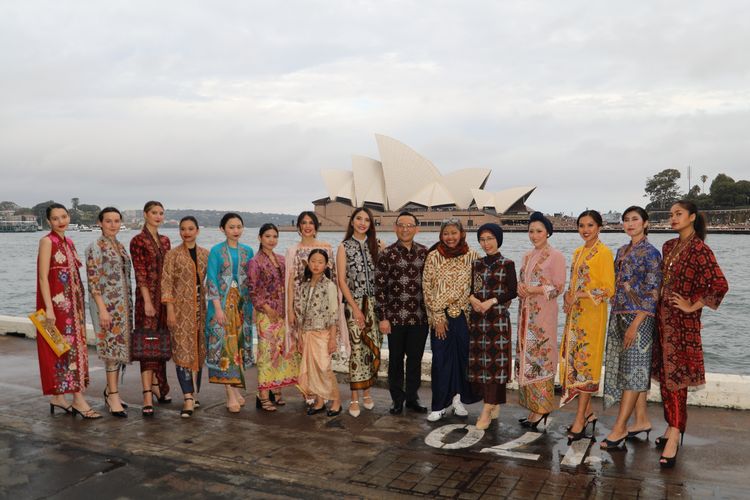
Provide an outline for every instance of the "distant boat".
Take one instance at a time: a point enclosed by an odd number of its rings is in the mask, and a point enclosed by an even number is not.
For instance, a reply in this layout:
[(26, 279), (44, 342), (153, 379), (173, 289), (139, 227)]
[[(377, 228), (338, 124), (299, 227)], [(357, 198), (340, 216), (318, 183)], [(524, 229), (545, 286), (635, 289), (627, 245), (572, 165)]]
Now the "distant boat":
[(81, 232), (92, 232), (93, 230), (92, 228), (86, 225), (79, 225), (78, 227), (78, 231)]
[(120, 229), (120, 231), (128, 231), (129, 229), (125, 224), (121, 224)]

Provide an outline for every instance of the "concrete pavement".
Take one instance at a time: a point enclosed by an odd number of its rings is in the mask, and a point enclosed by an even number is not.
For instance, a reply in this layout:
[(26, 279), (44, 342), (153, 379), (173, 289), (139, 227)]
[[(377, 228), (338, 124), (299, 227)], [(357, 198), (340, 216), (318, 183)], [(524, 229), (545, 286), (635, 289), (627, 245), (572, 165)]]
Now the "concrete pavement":
[[(253, 406), (254, 392), (249, 390), (248, 406), (236, 415), (225, 411), (222, 387), (205, 384), (200, 395), (202, 406), (191, 419), (180, 419), (181, 399), (172, 364), (168, 372), (175, 403), (157, 406), (153, 420), (140, 416), (140, 384), (137, 365), (129, 367), (120, 393), (131, 405), (129, 419), (117, 419), (108, 415), (97, 421), (85, 421), (65, 415), (51, 416), (39, 386), (35, 341), (0, 335), (0, 498), (397, 498), (414, 495), (445, 498), (749, 498), (750, 478), (746, 464), (750, 461), (750, 411), (689, 407), (688, 431), (675, 470), (660, 471), (653, 440), (665, 428), (659, 405), (649, 407), (654, 428), (650, 440), (629, 440), (626, 451), (602, 452), (587, 439), (568, 447), (564, 428), (573, 420), (570, 408), (554, 412), (545, 432), (528, 433), (516, 423), (524, 413), (516, 404), (516, 393), (510, 392), (499, 421), (483, 432), (472, 428), (482, 405), (471, 405), (468, 420), (452, 416), (432, 424), (422, 414), (389, 415), (390, 396), (384, 388), (373, 389), (376, 407), (355, 419), (344, 412), (338, 417), (305, 416), (301, 399), (293, 390), (286, 390), (288, 404), (274, 413), (259, 412)], [(104, 370), (94, 351), (90, 350), (91, 386), (87, 393), (93, 407), (103, 413)], [(614, 420), (614, 410), (600, 415), (595, 438), (603, 440)], [(422, 401), (430, 402), (429, 388), (422, 388)], [(255, 382), (255, 369), (249, 372), (251, 388)], [(348, 401), (346, 385), (341, 384), (342, 396)]]

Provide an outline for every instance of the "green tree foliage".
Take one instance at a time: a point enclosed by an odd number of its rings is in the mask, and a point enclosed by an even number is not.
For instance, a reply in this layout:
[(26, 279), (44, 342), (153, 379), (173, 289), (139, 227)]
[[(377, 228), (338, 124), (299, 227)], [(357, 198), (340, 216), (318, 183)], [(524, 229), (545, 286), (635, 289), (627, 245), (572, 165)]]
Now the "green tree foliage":
[(715, 206), (720, 207), (730, 207), (735, 205), (736, 185), (734, 179), (722, 173), (718, 175), (712, 182), (710, 188), (710, 195)]
[(681, 197), (681, 193), (677, 184), (677, 180), (681, 177), (679, 170), (675, 169), (666, 169), (647, 179), (645, 190), (645, 196), (649, 197), (650, 202), (646, 209), (665, 209)]
[(57, 202), (53, 200), (47, 200), (49, 201), (42, 202), (35, 205), (31, 209), (39, 222), (43, 227), (47, 228), (49, 227), (46, 218), (45, 212), (47, 207), (52, 204)]

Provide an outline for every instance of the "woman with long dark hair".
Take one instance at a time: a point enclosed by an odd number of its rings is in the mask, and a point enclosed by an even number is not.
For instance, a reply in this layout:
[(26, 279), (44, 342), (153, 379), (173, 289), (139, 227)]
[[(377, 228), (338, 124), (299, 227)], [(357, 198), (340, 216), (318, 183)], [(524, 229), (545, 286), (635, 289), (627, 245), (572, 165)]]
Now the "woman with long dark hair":
[[(161, 301), (161, 283), (164, 259), (171, 246), (169, 238), (157, 232), (164, 220), (164, 207), (159, 201), (150, 201), (145, 204), (143, 211), (145, 221), (142, 231), (131, 239), (130, 249), (136, 281), (134, 330), (147, 331), (149, 336), (156, 337), (169, 334), (166, 323), (166, 307)], [(172, 398), (167, 395), (170, 389), (167, 381), (166, 360), (137, 359), (140, 363), (141, 377), (143, 389), (143, 402), (142, 415), (147, 416), (154, 416), (153, 395), (161, 403), (170, 403)]]
[(707, 232), (705, 219), (693, 202), (682, 200), (673, 204), (670, 210), (670, 227), (680, 235), (664, 243), (662, 250), (662, 285), (657, 312), (657, 340), (654, 344), (652, 377), (659, 382), (665, 417), (668, 427), (664, 434), (656, 440), (657, 446), (663, 450), (659, 463), (664, 468), (674, 467), (678, 450), (686, 428), (687, 414), (687, 388), (705, 385), (705, 372), (701, 336), (701, 315), (704, 305), (717, 310), (728, 289), (728, 283), (712, 251), (705, 242)]
[[(48, 329), (56, 327), (71, 348), (58, 357), (40, 333), (36, 336), (42, 388), (44, 395), (50, 395), (50, 413), (54, 414), (55, 408), (88, 419), (102, 418), (100, 414), (93, 410), (83, 396), (83, 392), (89, 384), (88, 355), (87, 351), (83, 285), (79, 273), (81, 263), (72, 240), (64, 235), (71, 220), (67, 209), (59, 203), (53, 203), (46, 208), (46, 216), (51, 232), (40, 239), (37, 265), (37, 285), (36, 302), (37, 310), (44, 310)], [(68, 393), (73, 393), (73, 400), (70, 405), (63, 396)]]
[(258, 373), (258, 395), (256, 399), (256, 408), (268, 411), (276, 411), (276, 405), (285, 405), (281, 390), (285, 387), (293, 386), (297, 383), (299, 372), (300, 356), (290, 340), (285, 325), (285, 258), (274, 251), (278, 243), (279, 233), (278, 229), (274, 224), (266, 223), (259, 230), (258, 237), (260, 244), (259, 250), (249, 262), (247, 269), (249, 293), (253, 304), (258, 344), (256, 364)]
[(591, 408), (591, 398), (599, 389), (607, 321), (607, 303), (614, 293), (614, 268), (612, 252), (598, 239), (603, 222), (601, 215), (595, 210), (586, 210), (580, 214), (577, 220), (578, 233), (585, 243), (574, 251), (572, 262), (569, 287), (564, 296), (564, 309), (567, 315), (560, 351), (560, 379), (564, 393), (561, 399), (561, 407), (578, 397), (578, 404), (576, 416), (568, 431), (569, 442), (579, 440), (584, 437), (587, 425), (592, 423), (594, 433), (597, 419)]
[(88, 287), (90, 296), (89, 305), (97, 340), (97, 353), (104, 362), (106, 374), (106, 387), (103, 393), (105, 404), (111, 415), (118, 417), (127, 417), (126, 408), (119, 395), (118, 384), (119, 374), (131, 360), (130, 348), (133, 320), (133, 308), (131, 290), (131, 260), (124, 246), (117, 238), (121, 225), (121, 212), (113, 207), (106, 207), (99, 212), (98, 219), (101, 227), (102, 235), (86, 249), (86, 261)]
[(375, 224), (370, 209), (360, 206), (352, 212), (344, 239), (337, 252), (338, 285), (345, 301), (345, 314), (350, 346), (349, 369), (349, 380), (352, 397), (349, 406), (349, 413), (356, 418), (360, 414), (359, 401), (359, 391), (363, 391), (363, 406), (369, 410), (374, 409), (374, 402), (370, 394), (370, 388), (375, 382), (380, 364), (380, 347), (382, 342), (374, 307), (375, 285), (375, 267), (380, 249), (376, 234)]
[(638, 400), (644, 401), (641, 409), (645, 409), (647, 393), (650, 387), (650, 377), (653, 337), (655, 329), (655, 315), (661, 281), (661, 257), (658, 250), (647, 240), (649, 214), (642, 207), (632, 206), (625, 210), (622, 216), (623, 228), (632, 241), (618, 249), (615, 261), (615, 294), (612, 300), (606, 349), (604, 393), (604, 409), (621, 402), (617, 419), (609, 435), (600, 445), (604, 449), (624, 449), (621, 445), (628, 436), (633, 437), (642, 432), (650, 433), (650, 424), (646, 411), (637, 411), (634, 430), (629, 432), (627, 424)]

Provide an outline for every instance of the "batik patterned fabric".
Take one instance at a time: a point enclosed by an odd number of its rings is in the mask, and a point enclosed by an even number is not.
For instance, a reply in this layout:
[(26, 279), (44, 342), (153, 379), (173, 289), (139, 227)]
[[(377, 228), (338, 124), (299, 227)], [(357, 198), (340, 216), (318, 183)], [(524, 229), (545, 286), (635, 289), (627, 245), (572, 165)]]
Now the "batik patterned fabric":
[[(118, 363), (129, 363), (133, 316), (133, 307), (131, 291), (131, 260), (123, 245), (115, 238), (101, 236), (86, 249), (86, 264), (89, 295), (90, 293), (89, 307), (97, 341), (96, 347), (98, 356), (103, 360)], [(105, 331), (100, 325), (99, 312), (95, 298), (97, 295), (101, 297), (111, 318), (111, 327)]]
[(206, 275), (209, 251), (199, 246), (195, 248), (197, 268), (188, 248), (183, 244), (167, 252), (163, 269), (161, 288), (163, 304), (173, 304), (177, 325), (170, 329), (171, 337), (172, 359), (177, 366), (196, 372), (203, 366), (206, 356), (205, 324), (206, 306), (203, 283)]
[[(610, 317), (605, 361), (604, 406), (608, 408), (620, 401), (624, 390), (641, 392), (649, 390), (653, 339), (655, 328), (655, 314), (661, 280), (661, 257), (657, 249), (644, 238), (635, 244), (625, 245), (619, 249), (615, 260), (616, 282)], [(623, 348), (625, 334), (639, 312), (646, 314), (646, 318), (638, 327), (633, 344), (628, 349)]]
[(388, 320), (392, 326), (414, 326), (427, 324), (427, 318), (422, 287), (422, 274), (427, 253), (427, 247), (413, 241), (411, 249), (407, 249), (400, 241), (388, 246), (379, 256), (375, 273), (375, 314), (381, 320)]
[(346, 258), (346, 275), (347, 285), (358, 307), (365, 317), (365, 323), (364, 328), (360, 328), (354, 318), (352, 310), (348, 303), (345, 307), (345, 315), (348, 333), (350, 349), (349, 363), (349, 381), (351, 390), (360, 390), (369, 388), (374, 384), (380, 365), (380, 348), (382, 344), (382, 335), (379, 329), (374, 305), (375, 285), (375, 266), (366, 240), (360, 241), (354, 238), (350, 238), (342, 243)]
[(532, 412), (539, 414), (543, 414), (550, 413), (554, 408), (554, 378), (529, 383), (524, 386), (520, 386), (518, 395), (519, 399), (519, 405), (527, 409)]
[[(247, 245), (237, 244), (238, 274), (234, 274), (232, 253), (226, 241), (213, 246), (209, 254), (206, 278), (207, 298), (206, 335), (207, 352), (206, 363), (209, 370), (209, 379), (210, 383), (227, 384), (245, 389), (244, 371), (253, 365), (252, 336), (252, 306), (249, 296), (246, 268), (253, 255), (253, 250)], [(226, 320), (224, 326), (217, 323), (213, 300), (219, 300)]]
[[(51, 231), (46, 237), (51, 241), (50, 267), (47, 278), (49, 285), (56, 326), (70, 346), (70, 350), (58, 357), (40, 334), (36, 336), (42, 388), (45, 395), (56, 395), (83, 391), (89, 385), (88, 356), (86, 345), (86, 335), (84, 301), (84, 291), (79, 272), (81, 265), (73, 242), (68, 238), (63, 238)], [(37, 309), (46, 309), (39, 285), (39, 278), (37, 274)]]
[(482, 314), (471, 309), (469, 315), (469, 343), (468, 378), (469, 382), (505, 384), (511, 381), (511, 338), (512, 334), (508, 309), (511, 300), (517, 296), (517, 284), (514, 262), (498, 253), (474, 261), (472, 265), (472, 294), (482, 302), (495, 298), (499, 302)]
[(295, 290), (294, 306), (297, 319), (297, 329), (302, 332), (309, 331), (319, 331), (326, 330), (338, 323), (339, 303), (337, 295), (337, 288), (333, 281), (323, 275), (314, 286), (310, 280), (303, 281)]
[(480, 258), (476, 251), (470, 250), (465, 254), (458, 257), (446, 258), (437, 250), (433, 250), (428, 255), (425, 261), (422, 286), (429, 325), (433, 327), (439, 322), (446, 321), (446, 314), (452, 318), (456, 318), (463, 312), (468, 316), (470, 307), (469, 300), (472, 283), (472, 262)]
[[(291, 341), (286, 331), (284, 302), (285, 290), (284, 282), (285, 272), (285, 260), (283, 256), (274, 253), (278, 268), (264, 251), (260, 251), (249, 262), (247, 268), (249, 294), (255, 310), (255, 321), (258, 343), (256, 362), (258, 373), (258, 390), (275, 390), (296, 384), (299, 376), (300, 356), (295, 343)], [(272, 321), (269, 315), (264, 312), (264, 306), (269, 306), (277, 315), (276, 321)]]
[(671, 391), (693, 386), (705, 385), (705, 374), (702, 343), (700, 334), (702, 309), (689, 313), (684, 313), (671, 304), (670, 299), (675, 292), (686, 298), (692, 303), (701, 300), (707, 306), (716, 310), (730, 287), (711, 249), (701, 240), (694, 235), (689, 240), (680, 245), (679, 237), (665, 242), (662, 251), (663, 258), (662, 265), (663, 281), (657, 311), (657, 340), (654, 344), (652, 363), (652, 377), (660, 382), (661, 386)]
[[(320, 245), (304, 246), (300, 244), (294, 244), (287, 248), (285, 256), (285, 285), (293, 287), (291, 293), (296, 295), (296, 288), (303, 282), (304, 272), (310, 252), (314, 249), (318, 248), (326, 251), (328, 258), (328, 265), (331, 275), (331, 281), (336, 282), (334, 251), (328, 243), (320, 242)], [(290, 324), (287, 317), (287, 332), (296, 338), (298, 334), (295, 324)], [(290, 304), (286, 304), (287, 308)]]
[(598, 391), (600, 380), (607, 322), (607, 303), (614, 293), (614, 266), (612, 253), (601, 241), (597, 241), (590, 249), (582, 245), (574, 252), (571, 270), (569, 289), (573, 292), (584, 292), (587, 298), (578, 298), (573, 304), (566, 318), (566, 322), (560, 349), (560, 378), (564, 393), (560, 402), (561, 406), (571, 401), (581, 392), (593, 393)]

